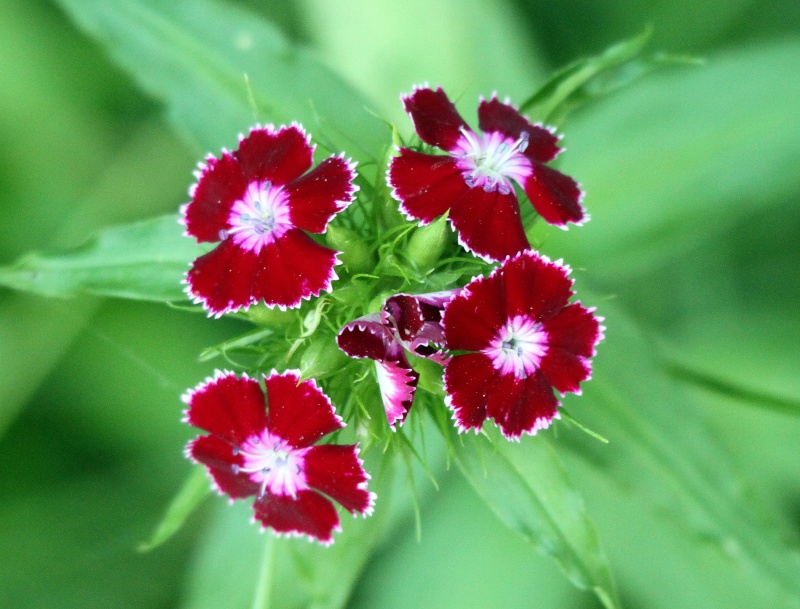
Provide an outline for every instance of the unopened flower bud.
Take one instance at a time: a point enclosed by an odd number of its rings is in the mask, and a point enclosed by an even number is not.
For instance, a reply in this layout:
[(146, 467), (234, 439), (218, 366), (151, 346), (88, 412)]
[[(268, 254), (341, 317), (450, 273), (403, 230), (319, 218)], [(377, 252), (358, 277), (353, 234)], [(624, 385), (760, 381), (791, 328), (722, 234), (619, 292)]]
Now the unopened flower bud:
[(414, 262), (420, 271), (426, 272), (432, 269), (442, 254), (448, 242), (447, 216), (442, 216), (429, 224), (418, 228), (413, 233), (408, 246), (408, 258)]
[(350, 271), (355, 273), (368, 271), (374, 268), (375, 262), (369, 248), (364, 239), (355, 232), (345, 228), (329, 225), (326, 231), (326, 240), (329, 246), (342, 252), (340, 258), (345, 265)]
[(297, 312), (290, 310), (283, 311), (278, 308), (270, 308), (261, 303), (259, 303), (250, 307), (247, 312), (248, 319), (259, 326), (270, 327), (284, 327), (292, 323), (297, 320)]
[(346, 355), (339, 349), (334, 338), (328, 334), (322, 337), (311, 341), (302, 356), (300, 366), (303, 379), (322, 377), (339, 369), (349, 361)]

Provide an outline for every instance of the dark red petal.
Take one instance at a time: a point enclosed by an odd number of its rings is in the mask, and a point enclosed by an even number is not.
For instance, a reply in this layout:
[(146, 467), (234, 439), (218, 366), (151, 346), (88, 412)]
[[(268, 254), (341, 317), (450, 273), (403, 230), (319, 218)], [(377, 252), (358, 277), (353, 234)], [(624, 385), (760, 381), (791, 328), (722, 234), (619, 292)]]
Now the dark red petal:
[(580, 392), (579, 383), (591, 377), (591, 364), (588, 358), (594, 355), (596, 345), (602, 337), (598, 321), (590, 311), (576, 302), (563, 310), (543, 325), (548, 335), (548, 350), (541, 362), (541, 370), (551, 384), (561, 393), (572, 392)]
[(594, 316), (594, 311), (586, 308), (579, 303), (573, 303), (563, 309), (555, 316), (543, 325), (548, 334), (548, 345), (561, 348), (580, 356), (589, 357), (595, 355), (595, 347), (602, 336), (598, 319)]
[(233, 455), (233, 450), (230, 444), (215, 436), (199, 436), (187, 446), (187, 455), (195, 461), (205, 465), (214, 482), (216, 487), (220, 492), (228, 495), (233, 499), (243, 498), (257, 494), (259, 490), (259, 485), (253, 482), (244, 474), (234, 474), (233, 465), (242, 465), (241, 455)]
[(488, 347), (491, 342), (508, 319), (502, 281), (498, 276), (498, 270), (487, 278), (481, 277), (475, 279), (466, 286), (462, 292), (449, 302), (445, 308), (442, 324), (444, 328), (445, 342), (448, 349), (457, 350), (480, 351)]
[(257, 381), (246, 377), (238, 378), (234, 373), (217, 373), (216, 377), (187, 392), (182, 398), (189, 406), (186, 412), (186, 421), (193, 426), (198, 427), (218, 436), (232, 446), (238, 446), (247, 438), (264, 430), (267, 422), (265, 399), (261, 388)]
[(453, 289), (436, 292), (421, 294), (415, 296), (419, 302), (425, 321), (436, 322), (440, 321), (444, 307), (453, 297), (461, 291), (458, 289)]
[(296, 226), (310, 232), (321, 233), (325, 231), (328, 223), (336, 213), (344, 209), (353, 199), (354, 193), (357, 189), (353, 183), (355, 176), (354, 164), (350, 163), (340, 156), (334, 156), (325, 160), (314, 169), (289, 183), (286, 187), (291, 222)]
[(452, 151), (461, 135), (460, 128), (469, 128), (440, 86), (435, 91), (428, 88), (420, 88), (401, 98), (405, 109), (413, 121), (415, 129), (421, 140), (429, 145), (436, 146), (447, 151)]
[(454, 417), (461, 431), (480, 428), (487, 417), (487, 398), (499, 380), (499, 373), (492, 365), (490, 360), (485, 354), (471, 354), (459, 355), (452, 358), (445, 369), (444, 379), (447, 405), (454, 411)]
[(512, 105), (500, 102), (495, 96), (490, 101), (482, 100), (478, 109), (479, 125), (482, 132), (499, 132), (513, 140), (517, 140), (524, 133), (528, 134), (528, 144), (523, 154), (532, 161), (545, 162), (551, 161), (563, 150), (557, 145), (559, 138), (546, 128), (540, 125), (533, 125)]
[(226, 152), (220, 159), (210, 157), (200, 175), (198, 183), (191, 192), (192, 200), (183, 208), (184, 218), (188, 234), (194, 237), (200, 242), (215, 242), (220, 240), (220, 231), (229, 229), (228, 217), (233, 204), (244, 196), (248, 183), (238, 162)]
[(468, 190), (452, 204), (449, 218), (454, 228), (458, 231), (459, 241), (466, 249), (483, 258), (493, 261), (500, 261), (530, 247), (521, 220), (518, 202), (515, 193), (503, 194), (496, 190), (488, 193), (478, 186)]
[(548, 223), (563, 226), (569, 222), (580, 224), (588, 220), (581, 202), (583, 194), (578, 184), (571, 178), (558, 171), (539, 163), (535, 163), (532, 174), (528, 177), (523, 186), (525, 192), (539, 215)]
[(344, 427), (342, 420), (336, 415), (330, 400), (317, 386), (313, 379), (300, 382), (300, 372), (291, 370), (281, 374), (273, 372), (271, 376), (265, 378), (268, 404), (267, 427), (271, 433), (285, 440), (295, 448), (304, 448), (312, 445), (324, 436)]
[(445, 213), (457, 199), (467, 191), (468, 187), (455, 160), (451, 157), (425, 154), (402, 148), (398, 157), (394, 157), (391, 161), (388, 173), (388, 183), (392, 189), (392, 195), (401, 203), (400, 208), (403, 213), (426, 224)]
[(412, 369), (404, 353), (401, 352), (398, 361), (376, 361), (376, 373), (383, 404), (388, 423), (392, 430), (395, 430), (396, 425), (404, 422), (413, 404), (414, 396), (419, 379), (419, 373)]
[(312, 166), (314, 148), (309, 144), (307, 136), (299, 125), (282, 126), (277, 132), (272, 126), (252, 129), (247, 137), (240, 141), (238, 149), (234, 153), (248, 182), (268, 180), (277, 186), (285, 185), (302, 175)]
[(187, 275), (188, 292), (195, 302), (202, 303), (210, 312), (219, 316), (225, 312), (234, 311), (255, 303), (253, 284), (258, 256), (252, 252), (238, 247), (229, 237), (213, 250), (195, 260)]
[(421, 308), (417, 299), (413, 296), (406, 294), (396, 294), (385, 301), (383, 309), (387, 317), (386, 322), (391, 327), (396, 330), (401, 340), (407, 341), (413, 338), (422, 329), (424, 322)]
[(310, 487), (323, 493), (335, 500), (351, 513), (366, 515), (372, 511), (373, 495), (367, 489), (368, 474), (364, 470), (356, 445), (322, 445), (313, 447), (307, 452), (304, 459), (306, 480)]
[(339, 530), (339, 517), (331, 501), (314, 491), (306, 490), (298, 492), (296, 500), (289, 496), (279, 496), (266, 493), (255, 501), (253, 505), (256, 519), (262, 523), (265, 527), (269, 527), (281, 534), (295, 534), (306, 535), (316, 539), (325, 544), (333, 543), (333, 530)]
[(591, 377), (591, 366), (588, 359), (560, 348), (551, 347), (541, 361), (540, 368), (541, 372), (552, 386), (562, 394), (569, 392), (580, 393), (579, 383)]
[(268, 305), (277, 305), (283, 307), (298, 307), (302, 300), (330, 290), (332, 281), (336, 278), (334, 267), (337, 263), (336, 251), (323, 246), (317, 243), (301, 230), (292, 228), (274, 242), (264, 247), (258, 256), (251, 279), (250, 286), (253, 302), (263, 300)]
[(440, 322), (425, 322), (422, 328), (408, 345), (408, 349), (416, 355), (430, 359), (440, 364), (445, 364), (449, 357), (441, 351), (445, 343), (444, 338), (444, 330)]
[(518, 438), (524, 433), (533, 434), (539, 429), (546, 428), (556, 413), (559, 402), (554, 396), (552, 388), (542, 373), (538, 371), (524, 379), (520, 379), (513, 375), (504, 375), (492, 389), (488, 398), (487, 409), (488, 416), (493, 419), (507, 438)]
[(547, 320), (559, 312), (567, 305), (569, 297), (573, 294), (571, 288), (572, 282), (568, 277), (569, 269), (558, 263), (554, 263), (532, 251), (527, 251), (512, 259), (507, 261), (499, 270), (503, 278), (507, 310), (509, 318), (519, 315), (530, 317), (538, 321)]
[[(372, 314), (357, 319), (345, 325), (340, 331), (337, 337), (337, 343), (342, 351), (352, 358), (368, 358), (382, 361), (388, 358), (393, 339), (388, 334), (387, 330), (383, 324), (381, 314)], [(393, 352), (398, 350), (394, 347)]]

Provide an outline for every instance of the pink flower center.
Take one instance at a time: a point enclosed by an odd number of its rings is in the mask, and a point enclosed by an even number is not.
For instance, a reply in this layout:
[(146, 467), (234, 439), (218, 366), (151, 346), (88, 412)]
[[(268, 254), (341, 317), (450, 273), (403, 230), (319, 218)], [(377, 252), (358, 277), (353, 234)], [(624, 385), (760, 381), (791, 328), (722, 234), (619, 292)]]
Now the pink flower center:
[(265, 429), (261, 434), (251, 436), (238, 448), (234, 449), (234, 453), (242, 456), (242, 464), (233, 466), (234, 473), (248, 473), (251, 481), (261, 485), (260, 496), (268, 491), (272, 494), (296, 497), (297, 492), (308, 488), (304, 468), (304, 459), (307, 449), (295, 449), (282, 439), (272, 435)]
[(517, 377), (523, 379), (532, 374), (539, 368), (542, 359), (548, 349), (548, 336), (546, 331), (542, 328), (542, 324), (524, 316), (515, 316), (507, 322), (505, 326), (501, 328), (484, 353), (490, 357), (494, 366), (503, 375), (513, 374)]
[(291, 227), (288, 199), (282, 187), (274, 187), (270, 181), (251, 182), (248, 186), (243, 198), (233, 204), (228, 220), (230, 230), (220, 232), (220, 238), (225, 239), (230, 235), (236, 244), (257, 254), (266, 246), (278, 239)]
[(517, 140), (510, 139), (499, 132), (476, 134), (462, 127), (461, 135), (452, 154), (459, 159), (459, 165), (466, 184), (470, 187), (481, 187), (487, 192), (498, 190), (502, 194), (509, 194), (512, 190), (511, 179), (522, 185), (531, 172), (532, 166), (530, 161), (523, 153), (528, 145), (529, 134), (523, 132)]

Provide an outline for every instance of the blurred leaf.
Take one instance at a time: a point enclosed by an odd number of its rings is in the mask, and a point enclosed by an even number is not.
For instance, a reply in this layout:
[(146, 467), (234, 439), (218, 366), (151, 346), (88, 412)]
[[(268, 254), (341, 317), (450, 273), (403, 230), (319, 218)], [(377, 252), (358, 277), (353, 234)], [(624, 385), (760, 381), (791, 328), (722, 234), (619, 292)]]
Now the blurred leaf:
[(167, 607), (177, 592), (177, 583), (184, 568), (182, 556), (188, 549), (185, 540), (145, 557), (133, 551), (143, 523), (154, 516), (153, 506), (163, 499), (164, 481), (154, 477), (154, 472), (118, 468), (111, 472), (84, 474), (77, 481), (52, 483), (29, 496), (5, 496), (0, 511), (4, 542), (0, 545), (0, 607), (19, 609), (39, 609), (45, 607), (58, 607), (62, 609), (140, 609), (144, 607)]
[(505, 526), (478, 496), (461, 473), (452, 468), (440, 477), (441, 489), (421, 505), (422, 535), (418, 538), (413, 527), (407, 524), (380, 547), (368, 564), (347, 609), (448, 609), (455, 608), (474, 609), (548, 609), (552, 608), (595, 609), (602, 606), (589, 592), (579, 591), (563, 576), (555, 562), (543, 556), (524, 538)]
[(550, 124), (562, 122), (566, 114), (594, 98), (605, 95), (660, 67), (686, 59), (673, 58), (662, 54), (642, 56), (642, 52), (652, 35), (652, 27), (647, 27), (640, 34), (612, 45), (600, 54), (575, 61), (556, 72), (529, 98), (521, 104), (520, 111), (527, 113), (535, 119)]
[(800, 209), (791, 198), (782, 205), (743, 219), (732, 229), (687, 252), (669, 264), (636, 278), (615, 285), (614, 290), (620, 300), (637, 320), (656, 334), (671, 373), (718, 393), (793, 415), (800, 415), (800, 377), (797, 373), (797, 346), (800, 342), (800, 318), (797, 314), (797, 304), (800, 300)]
[(787, 602), (800, 603), (800, 581), (796, 576), (800, 567), (800, 553), (784, 539), (774, 515), (741, 478), (702, 420), (700, 408), (692, 395), (659, 368), (653, 348), (643, 341), (639, 331), (607, 301), (601, 308), (607, 320), (607, 340), (600, 346), (592, 381), (587, 383), (573, 415), (609, 438), (608, 446), (577, 435), (569, 445), (599, 468), (600, 472), (629, 492), (647, 501), (659, 513), (669, 515), (684, 527), (689, 541), (704, 547), (711, 546), (740, 568), (742, 576), (752, 577), (784, 590)]
[(536, 41), (521, 21), (519, 13), (510, 3), (491, 0), (406, 0), (402, 3), (391, 0), (299, 0), (307, 15), (308, 26), (325, 61), (375, 100), (382, 115), (400, 126), (401, 133), (410, 133), (411, 124), (398, 98), (399, 94), (409, 92), (413, 85), (425, 82), (445, 89), (467, 117), (474, 116), (479, 94), (489, 98), (493, 90), (521, 101), (548, 73), (541, 60)]
[(760, 406), (775, 409), (784, 413), (800, 416), (800, 377), (797, 373), (798, 365), (798, 345), (800, 341), (800, 319), (794, 311), (765, 307), (761, 310), (739, 307), (732, 303), (728, 311), (709, 316), (694, 315), (691, 323), (665, 339), (664, 348), (670, 371), (678, 377), (714, 391)]
[[(223, 505), (219, 500), (215, 520), (199, 548), (199, 555), (189, 583), (188, 598), (184, 609), (209, 609), (223, 606), (230, 609), (244, 609), (250, 607), (336, 609), (344, 606), (360, 574), (389, 521), (399, 516), (389, 508), (394, 465), (390, 463), (371, 483), (370, 489), (378, 494), (379, 502), (373, 515), (367, 518), (354, 518), (345, 512), (341, 513), (342, 532), (336, 534), (334, 544), (327, 547), (303, 538), (277, 538), (270, 532), (259, 535), (260, 523), (252, 524), (252, 508), (244, 502), (237, 502), (232, 506)], [(253, 602), (253, 584), (256, 580), (260, 582)]]
[[(61, 4), (83, 29), (109, 47), (112, 57), (133, 74), (143, 89), (166, 102), (170, 121), (201, 150), (217, 151), (221, 146), (234, 144), (236, 135), (260, 120), (286, 124), (299, 120), (320, 141), (361, 161), (378, 160), (389, 137), (389, 130), (365, 109), (365, 101), (306, 51), (292, 46), (274, 26), (230, 3), (225, 4), (208, 0), (179, 0), (171, 2), (152, 0), (59, 0)], [(250, 92), (255, 102), (256, 110), (251, 107)]]
[(595, 277), (620, 280), (669, 260), (699, 241), (722, 231), (747, 214), (780, 203), (800, 191), (800, 172), (794, 170), (800, 161), (800, 104), (785, 103), (787, 99), (800, 98), (800, 80), (785, 77), (800, 71), (800, 55), (796, 39), (783, 42), (746, 49), (710, 58), (707, 66), (661, 73), (651, 77), (576, 116), (568, 129), (569, 149), (563, 160), (568, 173), (581, 181), (587, 192), (585, 204), (593, 219), (586, 226), (568, 231), (549, 230), (545, 248), (564, 256), (574, 267), (591, 267)]
[[(758, 40), (782, 30), (787, 33), (796, 33), (797, 12), (793, 1), (749, 0), (706, 0), (701, 3), (690, 0), (652, 0), (648, 2), (579, 0), (567, 2), (554, 2), (546, 0), (513, 0), (525, 9), (523, 16), (542, 47), (556, 65), (603, 47), (610, 40), (621, 38), (646, 23), (653, 23), (653, 42), (659, 47), (682, 53), (706, 52), (709, 48), (722, 47), (721, 43), (740, 44), (744, 39)], [(771, 20), (783, 19), (779, 26), (770, 28), (767, 24)]]
[(151, 537), (148, 541), (140, 544), (138, 548), (140, 552), (148, 552), (165, 542), (181, 529), (186, 520), (195, 510), (204, 498), (210, 494), (210, 485), (208, 477), (203, 467), (193, 467), (189, 475), (169, 505), (164, 516)]
[(499, 437), (489, 446), (483, 438), (466, 435), (463, 439), (464, 446), (454, 454), (454, 458), (467, 479), (479, 495), (506, 526), (519, 533), (540, 550), (554, 558), (574, 585), (582, 589), (594, 591), (607, 609), (620, 607), (615, 586), (608, 563), (593, 524), (586, 512), (581, 496), (572, 486), (557, 455), (544, 438), (525, 438), (517, 445)]
[(4, 435), (35, 390), (64, 354), (96, 311), (99, 303), (89, 299), (81, 302), (67, 303), (47, 302), (40, 298), (21, 293), (0, 301), (0, 439)]
[(252, 605), (254, 584), (258, 579), (262, 556), (266, 543), (276, 543), (275, 539), (259, 534), (257, 526), (251, 524), (252, 508), (242, 501), (229, 505), (220, 498), (215, 498), (212, 522), (202, 534), (196, 547), (196, 553), (186, 581), (186, 588), (182, 596), (185, 600), (180, 606), (184, 609), (249, 609)]
[(107, 229), (83, 246), (67, 254), (50, 256), (30, 253), (9, 267), (0, 267), (0, 285), (53, 297), (67, 297), (85, 293), (141, 300), (165, 301), (186, 299), (181, 283), (190, 262), (204, 252), (191, 240), (184, 236), (175, 216), (163, 216), (155, 219)]

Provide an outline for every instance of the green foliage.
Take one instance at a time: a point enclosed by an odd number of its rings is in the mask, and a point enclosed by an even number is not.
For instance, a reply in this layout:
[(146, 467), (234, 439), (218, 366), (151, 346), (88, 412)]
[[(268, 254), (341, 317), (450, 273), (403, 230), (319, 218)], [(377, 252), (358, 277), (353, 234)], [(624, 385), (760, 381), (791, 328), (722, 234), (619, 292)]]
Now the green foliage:
[[(763, 37), (787, 27), (768, 15), (781, 7), (765, 2), (703, 5), (716, 19), (683, 19), (691, 3), (611, 3), (472, 2), (464, 20), (440, 23), (429, 14), (425, 25), (446, 27), (453, 48), (469, 46), (474, 55), (450, 57), (413, 49), (427, 64), (415, 80), (462, 73), (476, 55), (487, 61), (471, 83), (459, 75), (455, 91), (486, 86), (517, 95), (544, 63), (536, 44), (551, 58), (585, 40), (600, 45), (651, 20), (657, 40), (696, 40), (678, 51), (710, 50), (705, 64), (650, 72), (674, 60), (642, 53), (649, 31), (560, 70), (524, 104), (534, 118), (560, 122), (570, 113), (563, 167), (583, 183), (593, 221), (566, 234), (537, 225), (531, 232), (549, 254), (576, 267), (581, 298), (607, 316), (608, 333), (582, 397), (564, 400), (570, 415), (610, 441), (607, 446), (563, 423), (518, 445), (469, 435), (438, 447), (437, 430), (415, 433), (425, 411), (452, 432), (435, 365), (419, 361), (426, 400), (393, 443), (374, 441), (385, 425), (373, 392), (366, 404), (353, 397), (353, 383), (375, 384), (365, 365), (352, 365), (353, 379), (330, 388), (367, 437), (379, 506), (373, 518), (346, 521), (332, 548), (256, 534), (248, 508), (215, 499), (209, 519), (187, 517), (207, 493), (208, 479), (196, 468), (146, 547), (159, 545), (189, 521), (182, 535), (142, 557), (134, 548), (151, 531), (180, 461), (179, 394), (196, 372), (175, 341), (214, 345), (201, 354), (220, 366), (255, 362), (256, 367), (300, 361), (313, 333), (317, 355), (332, 347), (335, 318), (366, 309), (397, 287), (423, 282), (441, 290), (481, 272), (449, 244), (442, 259), (415, 269), (401, 254), (416, 233), (400, 219), (381, 179), (392, 130), (370, 113), (362, 95), (346, 85), (366, 61), (380, 77), (369, 90), (382, 92), (397, 76), (390, 63), (409, 49), (389, 49), (379, 26), (351, 49), (346, 9), (327, 22), (306, 0), (306, 19), (319, 44), (349, 58), (334, 72), (267, 22), (231, 4), (211, 1), (59, 0), (71, 18), (165, 108), (170, 125), (200, 151), (216, 152), (257, 121), (302, 122), (326, 153), (344, 150), (359, 161), (370, 236), (385, 236), (377, 249), (353, 253), (342, 272), (349, 287), (283, 318), (255, 308), (248, 317), (260, 326), (234, 338), (121, 308), (111, 335), (87, 334), (53, 378), (45, 376), (95, 309), (94, 301), (59, 308), (4, 293), (0, 309), (0, 431), (11, 430), (1, 446), (9, 497), (0, 515), (10, 533), (0, 557), (0, 604), (11, 606), (146, 606), (225, 607), (429, 606), (431, 602), (512, 606), (593, 604), (594, 599), (561, 589), (549, 571), (490, 522), (487, 505), (504, 525), (556, 560), (575, 587), (593, 591), (606, 607), (797, 607), (800, 602), (796, 537), (786, 533), (796, 506), (796, 454), (800, 394), (796, 376), (798, 217), (787, 205), (800, 194), (798, 88), (797, 35), (717, 53), (714, 40), (735, 42), (755, 12)], [(95, 58), (90, 71), (78, 60), (59, 86), (57, 58), (73, 44), (53, 35), (56, 14), (43, 17), (45, 60), (30, 52), (0, 69), (6, 120), (1, 124), (15, 158), (0, 196), (13, 221), (1, 231), (9, 253), (64, 224), (68, 230), (51, 244), (71, 243), (97, 224), (146, 215), (158, 208), (152, 191), (127, 186), (142, 172), (150, 183), (178, 154), (150, 136), (128, 156), (153, 150), (154, 167), (127, 162), (114, 145), (128, 130), (102, 141), (103, 123), (125, 102), (127, 113), (152, 111), (116, 75), (96, 92), (87, 74), (108, 68)], [(179, 284), (189, 262), (204, 250), (183, 236), (174, 215), (103, 230), (86, 245), (62, 254), (31, 254), (0, 268), (0, 285), (60, 298), (88, 294), (160, 302), (186, 299)], [(102, 476), (77, 458), (69, 466), (49, 438), (65, 436), (64, 422), (84, 431), (64, 453), (114, 445), (118, 459), (144, 463), (143, 471)], [(391, 25), (408, 48), (422, 36), (409, 28), (425, 17), (408, 10)], [(23, 12), (10, 10), (6, 53), (25, 47)], [(172, 584), (185, 568), (179, 554), (190, 535), (198, 548), (184, 588)], [(107, 186), (88, 199), (94, 212), (73, 204), (92, 174)], [(477, 39), (475, 26), (493, 14), (508, 28)], [(395, 475), (402, 456), (427, 463), (422, 475)], [(49, 113), (26, 145), (29, 107)], [(354, 248), (359, 219), (347, 217), (338, 237)], [(125, 208), (106, 203), (129, 188), (142, 200)], [(13, 424), (37, 384), (41, 394), (28, 404), (31, 417)], [(177, 207), (186, 184), (165, 179)], [(584, 283), (618, 299), (618, 306), (585, 292)], [(435, 479), (422, 493), (406, 485), (413, 477)], [(741, 400), (791, 413), (792, 418), (740, 405)], [(46, 494), (35, 490), (41, 471), (53, 472)], [(451, 459), (473, 489), (444, 469)], [(132, 326), (141, 337), (136, 350), (125, 347)], [(436, 574), (435, 590), (426, 590), (419, 574)], [(23, 79), (12, 68), (31, 63), (37, 68)], [(548, 47), (548, 31), (569, 35)], [(111, 157), (122, 158), (112, 172), (101, 173)], [(409, 522), (418, 510), (421, 542)], [(379, 1), (370, 10), (391, 15)], [(64, 141), (52, 140), (53, 123)], [(618, 601), (612, 569), (621, 583)]]
[(188, 517), (197, 507), (203, 499), (208, 496), (210, 489), (209, 481), (206, 472), (200, 467), (194, 467), (167, 509), (166, 513), (149, 540), (139, 545), (139, 551), (144, 552), (150, 551), (167, 541), (181, 528)]
[(204, 251), (184, 236), (175, 216), (167, 216), (125, 226), (107, 229), (83, 246), (67, 254), (45, 256), (37, 254), (29, 254), (10, 267), (0, 267), (0, 285), (53, 297), (68, 297), (83, 293), (141, 300), (158, 301), (182, 300), (186, 298), (180, 285), (190, 262)]
[(619, 280), (660, 265), (703, 240), (717, 235), (751, 213), (778, 205), (800, 189), (800, 174), (792, 169), (800, 162), (800, 107), (785, 100), (800, 96), (800, 82), (782, 76), (800, 70), (796, 41), (789, 40), (715, 57), (703, 66), (660, 73), (604, 101), (571, 122), (563, 166), (581, 179), (584, 188), (591, 193), (591, 221), (581, 229), (580, 238), (560, 231), (549, 231), (545, 247), (563, 256), (576, 266), (586, 267), (605, 280)]
[(648, 27), (642, 33), (613, 45), (598, 55), (578, 60), (559, 70), (544, 83), (535, 93), (520, 105), (520, 110), (528, 114), (533, 118), (549, 125), (562, 123), (567, 115), (582, 105), (630, 84), (634, 80), (644, 76), (660, 67), (672, 64), (693, 62), (688, 58), (671, 57), (660, 54), (644, 55), (644, 50), (652, 35), (652, 28)]
[(234, 145), (236, 134), (245, 132), (255, 122), (289, 123), (297, 120), (332, 151), (346, 150), (358, 161), (378, 161), (388, 133), (378, 120), (366, 110), (364, 100), (304, 50), (293, 47), (274, 26), (232, 5), (206, 0), (182, 0), (166, 3), (153, 0), (61, 0), (62, 5), (82, 28), (108, 47), (112, 57), (133, 74), (144, 90), (165, 102), (170, 120), (176, 128), (201, 150), (217, 152), (222, 146)]
[(493, 432), (493, 440), (490, 445), (482, 438), (467, 436), (454, 458), (465, 476), (477, 493), (497, 515), (504, 524), (524, 537), (544, 553), (552, 556), (575, 585), (582, 589), (593, 590), (607, 609), (614, 609), (620, 606), (610, 568), (594, 527), (586, 511), (581, 495), (572, 485), (552, 446), (544, 438), (512, 444)]

